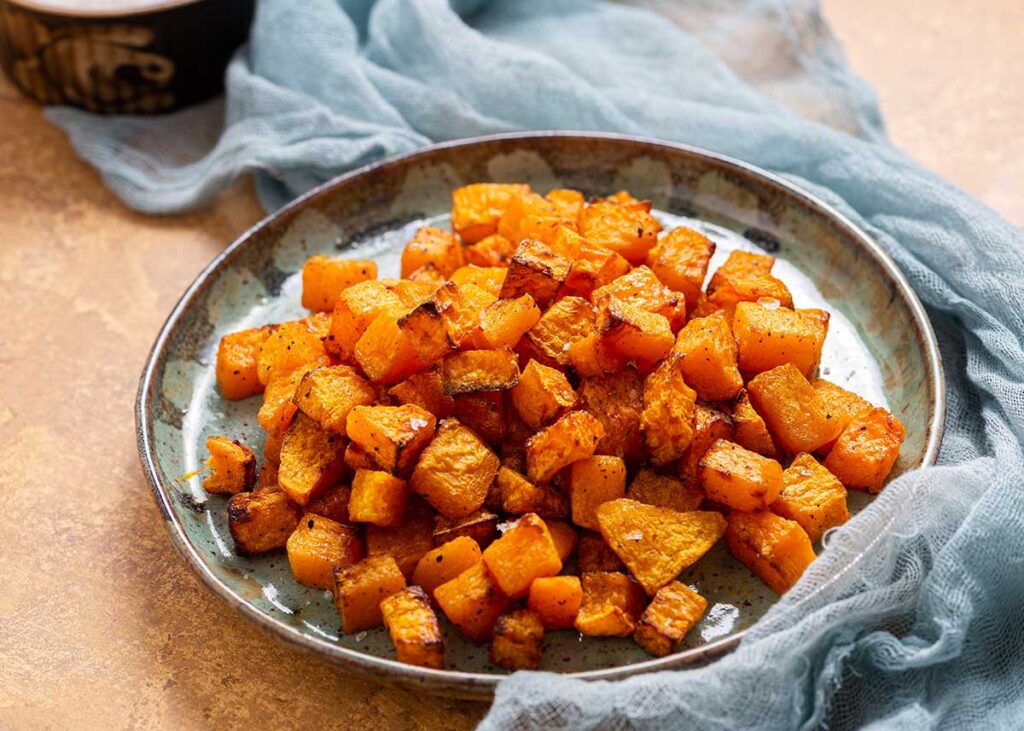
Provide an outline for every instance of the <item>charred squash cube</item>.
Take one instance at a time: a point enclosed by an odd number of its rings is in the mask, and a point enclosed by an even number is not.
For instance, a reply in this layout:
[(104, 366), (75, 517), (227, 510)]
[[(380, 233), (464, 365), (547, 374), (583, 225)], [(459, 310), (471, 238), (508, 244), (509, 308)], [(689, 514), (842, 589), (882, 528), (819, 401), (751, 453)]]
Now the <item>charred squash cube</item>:
[(411, 336), (399, 323), (410, 312), (404, 305), (399, 307), (389, 307), (379, 312), (357, 341), (354, 348), (354, 359), (367, 377), (374, 383), (394, 384), (430, 364), (422, 361)]
[(598, 305), (609, 298), (614, 298), (645, 310), (665, 317), (673, 331), (679, 330), (686, 318), (685, 297), (665, 286), (648, 266), (640, 266), (592, 292), (592, 301)]
[(581, 577), (583, 595), (581, 605), (575, 620), (575, 627), (583, 636), (614, 636), (627, 637), (633, 634), (644, 607), (646, 599), (643, 590), (637, 582), (627, 575), (616, 572), (584, 572)]
[(697, 487), (687, 484), (670, 476), (658, 474), (648, 469), (644, 469), (639, 471), (627, 489), (626, 497), (646, 504), (682, 512), (698, 510), (704, 497), (703, 491)]
[(318, 496), (323, 490), (339, 481), (345, 472), (344, 453), (344, 439), (338, 435), (328, 432), (304, 414), (298, 414), (286, 433), (281, 448), (278, 483), (291, 500), (301, 505), (305, 505)]
[(529, 439), (526, 445), (528, 477), (534, 482), (547, 483), (563, 468), (581, 459), (591, 456), (604, 436), (604, 430), (599, 420), (590, 413), (583, 411), (571, 411), (561, 417), (552, 424)]
[(301, 508), (292, 502), (284, 492), (276, 488), (264, 488), (251, 492), (242, 492), (232, 496), (228, 504), (228, 517), (229, 527), (237, 552), (243, 555), (255, 555), (284, 547), (290, 535), (298, 524), (302, 514)]
[(727, 544), (732, 554), (746, 565), (773, 590), (781, 595), (794, 585), (807, 567), (816, 558), (810, 539), (798, 523), (767, 511), (752, 513), (734, 511), (728, 516)]
[(459, 629), (461, 633), (474, 642), (481, 643), (490, 639), (499, 616), (508, 606), (509, 600), (494, 581), (484, 563), (480, 561), (464, 571), (455, 578), (436, 588), (434, 592), (434, 598), (441, 609), (451, 622)]
[(254, 452), (240, 442), (219, 436), (206, 439), (206, 447), (209, 454), (206, 464), (210, 471), (201, 484), (208, 493), (223, 494), (235, 494), (250, 488), (256, 475), (256, 461)]
[(376, 279), (377, 273), (376, 263), (371, 260), (334, 259), (321, 256), (313, 256), (306, 261), (302, 273), (302, 306), (308, 310), (329, 312), (333, 311), (338, 297), (348, 287), (359, 282)]
[[(263, 396), (263, 401), (257, 415), (257, 420), (260, 425), (267, 433), (269, 439), (281, 440), (285, 432), (291, 424), (298, 409), (294, 402), (294, 398), (300, 383), (305, 374), (305, 369), (299, 369), (291, 372), (273, 377), (266, 386)], [(274, 461), (280, 461), (278, 456)]]
[(469, 245), (496, 234), (499, 221), (513, 199), (530, 193), (530, 186), (521, 184), (477, 183), (455, 189), (452, 194), (452, 209), (451, 220), (454, 231)]
[(558, 370), (541, 364), (534, 360), (530, 360), (520, 375), (518, 384), (511, 391), (512, 403), (521, 418), (530, 428), (537, 430), (548, 424), (576, 403), (576, 395), (564, 374)]
[(658, 313), (652, 313), (614, 297), (609, 297), (601, 302), (598, 312), (597, 327), (603, 345), (626, 362), (633, 362), (642, 370), (649, 370), (670, 352), (675, 342), (669, 321)]
[(435, 429), (435, 418), (431, 413), (415, 405), (404, 405), (399, 407), (385, 406), (357, 406), (350, 411), (347, 418), (347, 433), (352, 442), (362, 448), (369, 459), (378, 469), (397, 474), (407, 474), (415, 463), (420, 453), (433, 437)]
[(436, 516), (433, 537), (434, 546), (439, 546), (463, 536), (471, 538), (482, 548), (488, 546), (496, 533), (499, 517), (485, 509), (479, 509), (462, 518), (447, 518), (442, 515)]
[(591, 572), (624, 572), (626, 567), (600, 534), (584, 531), (579, 540), (577, 552), (577, 568), (580, 573)]
[(330, 519), (338, 523), (351, 523), (348, 508), (351, 492), (351, 487), (342, 483), (328, 488), (318, 497), (306, 504), (306, 512)]
[(596, 449), (597, 453), (623, 457), (627, 459), (639, 458), (645, 454), (644, 441), (641, 425), (641, 417), (643, 405), (643, 378), (635, 369), (627, 367), (612, 374), (600, 377), (583, 379), (578, 389), (580, 404), (600, 421), (603, 429), (603, 436)]
[(453, 418), (441, 422), (432, 441), (422, 453), (410, 480), (412, 490), (423, 497), (444, 516), (451, 518), (459, 518), (468, 515), (481, 507), (499, 468), (499, 459), (476, 434)]
[(721, 401), (732, 399), (743, 388), (743, 380), (738, 367), (738, 349), (728, 322), (720, 313), (710, 316), (691, 319), (679, 332), (671, 353), (679, 359), (684, 379), (696, 392), (699, 398), (709, 401)]
[(383, 623), (381, 601), (405, 589), (405, 580), (393, 557), (385, 555), (368, 557), (355, 564), (339, 566), (335, 570), (335, 601), (341, 620), (341, 632), (350, 634), (375, 628)]
[(770, 458), (775, 458), (779, 455), (774, 441), (764, 421), (751, 404), (747, 392), (742, 390), (733, 405), (732, 417), (735, 428), (735, 442), (744, 448)]
[(596, 331), (595, 314), (591, 304), (586, 300), (579, 297), (564, 297), (553, 304), (542, 316), (538, 322), (527, 334), (527, 339), (537, 353), (547, 365), (564, 365), (568, 363), (567, 349), (574, 342), (587, 335)]
[(502, 510), (513, 515), (523, 515), (529, 513), (535, 513), (545, 518), (556, 518), (568, 516), (568, 501), (559, 491), (549, 488), (535, 485), (523, 476), (510, 469), (502, 467), (497, 474), (497, 483), (501, 492)]
[(509, 422), (505, 391), (483, 391), (475, 393), (463, 393), (454, 397), (453, 417), (473, 431), (488, 444), (496, 447), (505, 444), (506, 429)]
[(501, 235), (493, 234), (482, 239), (464, 249), (465, 262), (480, 266), (504, 266), (515, 252), (516, 245)]
[(629, 273), (631, 266), (625, 258), (616, 252), (601, 246), (594, 245), (579, 236), (573, 263), (561, 291), (562, 296), (574, 296), (591, 299), (596, 290)]
[(429, 508), (420, 500), (412, 498), (406, 508), (406, 514), (402, 524), (394, 527), (388, 527), (371, 524), (366, 524), (366, 537), (367, 553), (370, 557), (388, 555), (394, 558), (402, 574), (406, 577), (410, 577), (421, 557), (433, 548), (433, 521)]
[(902, 423), (886, 409), (874, 408), (852, 419), (836, 440), (824, 464), (848, 488), (879, 492), (882, 488), (898, 457), (905, 432)]
[(445, 394), (452, 395), (490, 391), (498, 391), (512, 389), (519, 381), (520, 375), (518, 361), (514, 353), (508, 347), (495, 350), (466, 350), (448, 355), (444, 360), (442, 366)]
[(489, 305), (480, 315), (480, 331), (473, 336), (471, 344), (481, 348), (511, 348), (516, 346), (524, 335), (537, 324), (542, 314), (534, 299), (528, 293), (518, 297), (509, 299), (499, 299)]
[(771, 510), (782, 517), (798, 522), (808, 535), (813, 544), (818, 542), (826, 530), (845, 523), (850, 516), (847, 506), (847, 492), (842, 483), (810, 454), (802, 453), (796, 457), (783, 474), (783, 490), (771, 506)]
[(495, 627), (490, 649), (490, 658), (492, 663), (510, 670), (538, 669), (543, 650), (544, 627), (538, 616), (530, 610), (520, 608), (500, 616)]
[(464, 264), (461, 244), (456, 236), (451, 232), (434, 227), (426, 226), (417, 230), (412, 240), (406, 245), (401, 258), (401, 269), (402, 277), (406, 278), (415, 271), (428, 264), (432, 264), (443, 277), (448, 277)]
[(634, 634), (634, 640), (650, 654), (657, 657), (668, 655), (674, 650), (701, 618), (707, 606), (707, 601), (696, 592), (678, 581), (673, 581), (659, 590), (641, 616)]
[(692, 311), (701, 292), (711, 258), (716, 250), (716, 244), (698, 231), (681, 226), (670, 231), (648, 252), (646, 263), (662, 283), (671, 289), (682, 294), (688, 311)]
[(750, 451), (733, 442), (720, 439), (711, 446), (699, 462), (701, 481), (708, 498), (734, 509), (750, 511), (764, 510), (776, 500), (782, 488), (782, 467), (778, 462)]
[(444, 318), (450, 342), (457, 347), (462, 347), (470, 344), (482, 336), (481, 313), (498, 299), (493, 293), (469, 282), (461, 286), (449, 281), (434, 293), (433, 300)]
[(306, 513), (287, 541), (286, 547), (289, 563), (295, 580), (305, 585), (321, 589), (330, 590), (334, 588), (334, 568), (355, 563), (364, 558), (365, 550), (363, 542), (358, 532), (353, 526), (345, 525), (315, 514)]
[(444, 393), (444, 381), (440, 366), (438, 365), (412, 375), (389, 389), (387, 393), (401, 405), (411, 404), (419, 407), (431, 413), (438, 420), (446, 418), (452, 414), (455, 403), (451, 396)]
[(822, 401), (800, 370), (791, 362), (760, 374), (747, 383), (747, 390), (752, 405), (765, 422), (769, 430), (784, 450), (790, 453), (811, 452), (835, 439), (843, 428), (840, 420), (831, 418)]
[(319, 424), (326, 430), (346, 436), (346, 418), (353, 407), (372, 404), (377, 398), (377, 391), (369, 382), (362, 378), (354, 368), (344, 365), (319, 367), (309, 371), (303, 377), (294, 393), (294, 401), (300, 410)]
[(395, 593), (382, 600), (380, 606), (383, 624), (388, 631), (396, 652), (396, 656), (399, 662), (417, 666), (440, 669), (444, 667), (444, 643), (437, 618), (423, 589), (417, 586), (412, 586)]
[(694, 435), (691, 445), (686, 454), (680, 462), (680, 476), (689, 485), (695, 484), (699, 488), (699, 462), (713, 443), (720, 439), (732, 440), (734, 436), (734, 425), (731, 417), (722, 411), (706, 404), (698, 403), (695, 408), (694, 427)]
[(575, 576), (554, 576), (535, 579), (531, 585), (528, 597), (528, 607), (538, 618), (545, 629), (551, 630), (568, 629), (573, 627), (581, 605), (583, 594), (580, 579)]
[(738, 361), (740, 369), (746, 373), (760, 373), (786, 363), (792, 363), (809, 379), (817, 370), (828, 327), (829, 314), (819, 309), (791, 309), (784, 307), (770, 307), (754, 302), (742, 302), (737, 304), (733, 321), (733, 331), (738, 347)]
[(541, 242), (533, 239), (523, 239), (518, 246), (515, 253), (509, 262), (507, 275), (500, 294), (500, 298), (514, 298), (528, 293), (541, 307), (546, 307), (553, 299), (568, 275), (572, 262), (567, 258), (557, 255)]
[(448, 334), (448, 324), (436, 302), (432, 299), (428, 299), (397, 319), (397, 326), (404, 343), (408, 343), (415, 352), (419, 363), (429, 365), (437, 362), (455, 348)]
[(525, 596), (532, 581), (536, 578), (555, 575), (561, 570), (562, 564), (558, 551), (544, 521), (536, 514), (525, 514), (502, 537), (491, 543), (483, 553), (483, 561), (495, 582), (504, 594), (512, 599)]
[(403, 305), (402, 301), (386, 282), (381, 280), (369, 280), (351, 286), (342, 291), (335, 302), (329, 333), (324, 342), (327, 351), (347, 362), (353, 362), (356, 343), (380, 312), (390, 309), (400, 309)]
[(355, 522), (371, 523), (382, 527), (393, 527), (401, 525), (406, 509), (409, 497), (409, 490), (406, 481), (386, 472), (361, 469), (356, 471), (352, 484), (349, 506), (350, 519)]
[(481, 550), (479, 545), (473, 538), (463, 535), (425, 553), (418, 562), (411, 578), (412, 584), (422, 587), (431, 597), (437, 587), (453, 579), (467, 569), (481, 561)]
[(576, 525), (593, 530), (598, 530), (597, 511), (598, 507), (606, 502), (624, 497), (626, 484), (626, 466), (621, 457), (600, 455), (584, 458), (573, 463), (570, 472), (570, 488), (572, 519)]
[(684, 456), (693, 439), (696, 393), (688, 386), (683, 377), (678, 360), (669, 358), (663, 361), (645, 380), (643, 394), (643, 410), (641, 414), (641, 426), (652, 465), (661, 466)]
[(258, 373), (258, 357), (263, 344), (272, 332), (272, 327), (261, 327), (227, 334), (221, 338), (218, 347), (216, 365), (216, 374), (218, 386), (222, 396), (229, 400), (239, 400), (261, 393), (264, 389), (264, 384), (260, 381)]

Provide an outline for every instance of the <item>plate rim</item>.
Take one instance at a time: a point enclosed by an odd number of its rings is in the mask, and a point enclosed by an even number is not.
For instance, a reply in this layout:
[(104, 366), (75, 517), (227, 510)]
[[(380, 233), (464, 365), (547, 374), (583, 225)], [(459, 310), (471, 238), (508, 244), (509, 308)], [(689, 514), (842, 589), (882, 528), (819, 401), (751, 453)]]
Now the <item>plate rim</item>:
[[(646, 136), (582, 131), (531, 131), (478, 136), (439, 143), (389, 157), (360, 167), (322, 183), (249, 227), (210, 261), (183, 292), (165, 320), (147, 356), (138, 387), (134, 409), (137, 447), (141, 465), (173, 543), (192, 571), (209, 590), (257, 626), (292, 647), (316, 654), (331, 663), (384, 680), (422, 687), (435, 693), (480, 700), (492, 697), (497, 683), (507, 675), (423, 668), (359, 652), (304, 633), (256, 609), (215, 575), (190, 541), (172, 506), (171, 488), (160, 479), (154, 443), (155, 403), (153, 387), (166, 358), (166, 349), (174, 329), (215, 272), (262, 229), (336, 187), (355, 178), (372, 174), (383, 168), (449, 150), (496, 142), (562, 139), (628, 142), (708, 159), (719, 165), (756, 177), (813, 208), (851, 235), (889, 278), (910, 309), (918, 340), (924, 352), (933, 411), (920, 467), (935, 465), (942, 442), (946, 416), (945, 375), (935, 334), (925, 309), (903, 272), (877, 242), (850, 219), (817, 196), (778, 175), (743, 161), (695, 146)], [(707, 644), (661, 657), (616, 667), (560, 674), (566, 677), (588, 680), (613, 680), (701, 661), (721, 654), (739, 644), (749, 628)]]

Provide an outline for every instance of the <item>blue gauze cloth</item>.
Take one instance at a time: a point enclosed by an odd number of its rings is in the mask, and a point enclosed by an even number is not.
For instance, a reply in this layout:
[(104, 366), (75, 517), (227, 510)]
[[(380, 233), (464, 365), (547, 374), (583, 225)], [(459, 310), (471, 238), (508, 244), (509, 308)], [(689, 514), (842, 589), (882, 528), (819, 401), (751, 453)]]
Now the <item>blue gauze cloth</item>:
[(250, 43), (237, 54), (228, 72), (226, 108), (213, 104), (159, 119), (101, 118), (63, 108), (48, 113), (127, 205), (148, 212), (172, 212), (200, 204), (244, 172), (257, 170), (260, 198), (271, 208), (346, 169), (435, 141), (502, 131), (555, 128), (639, 133), (700, 146), (779, 172), (837, 207), (877, 239), (905, 272), (928, 310), (940, 342), (947, 376), (948, 424), (939, 465), (908, 474), (891, 483), (869, 508), (831, 535), (826, 549), (801, 580), (749, 633), (736, 651), (705, 667), (590, 684), (553, 674), (520, 671), (501, 683), (483, 729), (595, 728), (1019, 728), (1024, 726), (1024, 475), (1023, 232), (887, 145), (872, 94), (851, 72), (811, 0), (647, 0), (645, 8), (579, 0), (495, 0), (461, 17), (439, 0), (359, 2), (266, 0), (260, 3)]

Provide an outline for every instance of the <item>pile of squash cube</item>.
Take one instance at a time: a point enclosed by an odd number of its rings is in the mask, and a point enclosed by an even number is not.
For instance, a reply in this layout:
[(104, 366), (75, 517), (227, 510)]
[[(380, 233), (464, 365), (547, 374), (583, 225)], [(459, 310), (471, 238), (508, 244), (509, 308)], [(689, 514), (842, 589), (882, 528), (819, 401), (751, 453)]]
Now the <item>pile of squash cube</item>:
[(785, 593), (815, 557), (813, 546), (825, 531), (848, 520), (847, 489), (880, 491), (899, 453), (904, 427), (889, 412), (816, 375), (830, 317), (822, 310), (796, 308), (787, 285), (772, 274), (774, 259), (763, 253), (733, 251), (704, 287), (716, 243), (687, 227), (664, 231), (646, 203), (623, 193), (588, 202), (573, 189), (539, 194), (519, 184), (473, 184), (453, 191), (452, 230), (422, 227), (403, 250), (401, 279), (378, 279), (374, 262), (312, 257), (304, 267), (302, 305), (314, 313), (303, 319), (226, 335), (218, 346), (217, 379), (224, 398), (263, 396), (257, 419), (267, 434), (259, 471), (252, 450), (226, 437), (210, 438), (206, 490), (231, 494), (227, 516), (238, 553), (251, 555), (285, 549), (296, 581), (333, 592), (344, 634), (386, 626), (401, 662), (433, 668), (445, 667), (441, 614), (469, 640), (490, 644), (491, 661), (508, 669), (537, 668), (546, 632), (569, 630), (588, 636), (629, 636), (656, 657), (673, 652), (706, 611), (707, 600), (677, 577), (720, 541), (773, 590)]

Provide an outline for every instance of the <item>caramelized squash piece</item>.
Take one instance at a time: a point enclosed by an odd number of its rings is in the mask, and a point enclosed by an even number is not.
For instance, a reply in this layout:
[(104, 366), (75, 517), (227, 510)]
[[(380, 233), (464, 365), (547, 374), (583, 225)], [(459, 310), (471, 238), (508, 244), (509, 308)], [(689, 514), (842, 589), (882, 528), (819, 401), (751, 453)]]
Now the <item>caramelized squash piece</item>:
[(493, 234), (482, 239), (464, 249), (464, 258), (467, 263), (479, 266), (504, 266), (515, 252), (516, 245), (501, 235)]
[(454, 399), (444, 392), (444, 381), (440, 366), (438, 365), (412, 375), (389, 389), (388, 394), (401, 405), (411, 404), (419, 407), (431, 413), (438, 420), (446, 418), (451, 415), (455, 405)]
[(578, 538), (575, 530), (569, 524), (559, 520), (545, 520), (546, 524), (550, 533), (560, 559), (564, 565), (574, 550), (576, 546)]
[(339, 295), (347, 288), (356, 283), (377, 278), (377, 266), (373, 260), (357, 260), (328, 258), (323, 256), (312, 256), (306, 262), (302, 271), (302, 306), (310, 310), (324, 312), (332, 312)]
[(527, 334), (527, 338), (545, 365), (564, 365), (568, 363), (568, 348), (575, 341), (591, 333), (596, 331), (595, 313), (590, 303), (580, 297), (564, 297), (553, 304), (542, 316), (538, 322)]
[(497, 621), (509, 604), (509, 600), (495, 582), (484, 563), (480, 561), (464, 571), (455, 578), (436, 588), (434, 592), (434, 598), (441, 609), (451, 622), (469, 639), (477, 643), (482, 643), (490, 639)]
[[(291, 423), (298, 410), (294, 400), (299, 385), (306, 372), (302, 368), (288, 373), (273, 377), (266, 386), (263, 397), (263, 401), (257, 415), (257, 420), (261, 426), (268, 434), (268, 441), (272, 438), (281, 439)], [(274, 461), (280, 461), (278, 456)]]
[(370, 461), (377, 469), (396, 474), (408, 474), (422, 451), (434, 436), (436, 422), (433, 414), (415, 405), (404, 405), (399, 407), (385, 406), (356, 406), (348, 413), (346, 429), (350, 440), (362, 449)]
[(260, 380), (258, 372), (258, 357), (264, 343), (272, 332), (272, 325), (230, 333), (222, 337), (218, 346), (216, 365), (216, 378), (221, 395), (228, 400), (240, 400), (261, 393), (264, 389), (264, 383)]
[(635, 363), (639, 369), (647, 371), (670, 352), (675, 340), (668, 320), (664, 317), (610, 296), (602, 302), (598, 310), (597, 327), (603, 345), (624, 361)]
[(363, 542), (355, 528), (315, 514), (307, 513), (287, 540), (286, 549), (291, 570), (295, 580), (307, 586), (332, 591), (334, 587), (334, 568), (355, 563), (363, 559), (365, 550)]
[(515, 298), (528, 293), (541, 307), (545, 307), (552, 301), (568, 275), (572, 262), (568, 259), (558, 255), (540, 241), (532, 239), (522, 239), (508, 265), (507, 274), (500, 294), (500, 298)]
[(641, 414), (641, 426), (652, 465), (661, 466), (683, 457), (692, 442), (694, 429), (693, 425), (696, 403), (696, 393), (686, 384), (681, 371), (679, 360), (670, 358), (663, 361), (645, 380), (643, 394), (643, 410)]
[(237, 553), (244, 555), (255, 555), (283, 548), (302, 516), (302, 511), (284, 492), (277, 488), (263, 488), (250, 492), (242, 492), (231, 496), (228, 505), (228, 518), (229, 528)]
[(680, 512), (686, 512), (698, 510), (704, 497), (703, 491), (697, 487), (666, 475), (661, 475), (647, 469), (639, 471), (627, 489), (626, 496), (630, 499), (653, 506), (666, 508)]
[(212, 494), (235, 494), (250, 488), (256, 474), (256, 464), (255, 453), (240, 442), (219, 435), (206, 439), (206, 448), (210, 455), (206, 462), (209, 472), (202, 482), (203, 489)]
[[(872, 409), (872, 404), (858, 395), (828, 380), (819, 378), (812, 382), (812, 386), (824, 405), (827, 414), (830, 420), (836, 420), (841, 424), (843, 429), (856, 417)], [(830, 442), (818, 449), (819, 454), (826, 455), (834, 443)]]
[(512, 389), (519, 381), (520, 375), (518, 361), (514, 353), (508, 347), (494, 350), (469, 350), (453, 353), (445, 358), (442, 365), (445, 394), (452, 395), (490, 391), (498, 391)]
[(452, 209), (451, 220), (454, 231), (468, 244), (473, 244), (496, 234), (499, 222), (512, 200), (530, 193), (530, 186), (522, 184), (476, 183), (457, 188), (452, 193)]
[(678, 581), (673, 581), (660, 589), (641, 616), (634, 634), (634, 640), (649, 654), (656, 657), (662, 657), (674, 651), (693, 627), (698, 623), (707, 608), (707, 601), (696, 592)]
[(504, 444), (508, 415), (504, 391), (482, 391), (484, 392), (460, 394), (454, 397), (453, 417), (472, 430), (489, 445), (498, 446)]
[(262, 344), (257, 363), (257, 372), (260, 383), (265, 385), (274, 377), (284, 376), (305, 366), (306, 370), (321, 365), (327, 365), (329, 360), (322, 341), (303, 321), (293, 321), (279, 324)]
[(418, 363), (424, 366), (434, 364), (455, 348), (449, 336), (447, 320), (443, 316), (436, 301), (432, 298), (419, 304), (397, 319), (396, 323), (403, 346), (408, 345), (415, 354)]
[(690, 486), (694, 486), (699, 489), (699, 462), (713, 443), (719, 439), (734, 440), (734, 425), (732, 419), (725, 413), (709, 405), (698, 403), (695, 408), (694, 427), (694, 435), (689, 449), (680, 462), (680, 476)]
[(383, 599), (380, 605), (383, 624), (388, 631), (399, 662), (416, 666), (440, 669), (444, 668), (444, 643), (437, 618), (423, 589), (413, 585)]
[(765, 422), (752, 406), (746, 391), (742, 389), (733, 405), (732, 414), (732, 419), (735, 426), (735, 442), (745, 448), (769, 458), (774, 458), (778, 457), (778, 451)]
[(531, 584), (528, 596), (528, 607), (537, 617), (545, 629), (550, 630), (569, 629), (573, 627), (582, 603), (583, 593), (579, 576), (553, 576), (537, 578)]
[(706, 317), (694, 317), (679, 332), (671, 353), (679, 359), (684, 378), (702, 400), (713, 401), (722, 401), (734, 398), (744, 385), (738, 366), (738, 350), (730, 327), (724, 316), (717, 314)]
[(339, 523), (351, 523), (348, 508), (351, 492), (350, 486), (343, 484), (338, 484), (326, 489), (316, 498), (308, 503), (305, 508), (307, 514), (311, 513), (318, 516), (324, 517)]
[(738, 363), (742, 372), (754, 374), (769, 370), (785, 363), (792, 363), (808, 378), (812, 377), (818, 368), (824, 341), (827, 333), (829, 316), (826, 311), (815, 309), (789, 309), (785, 307), (770, 307), (754, 302), (740, 302), (736, 307), (732, 325), (738, 348)]
[(496, 623), (490, 649), (490, 659), (492, 663), (510, 670), (534, 670), (538, 668), (543, 650), (542, 645), (544, 634), (544, 627), (539, 617), (529, 609), (520, 608), (500, 616)]
[(409, 498), (409, 490), (406, 481), (386, 472), (361, 469), (356, 471), (352, 483), (349, 506), (350, 519), (355, 522), (370, 523), (385, 527), (394, 527), (402, 524)]
[(516, 346), (522, 337), (537, 324), (543, 314), (530, 294), (524, 294), (519, 297), (510, 299), (499, 299), (492, 303), (480, 314), (480, 331), (473, 336), (471, 344), (481, 348), (510, 348)]
[(624, 574), (615, 572), (583, 572), (581, 578), (583, 598), (575, 620), (575, 627), (582, 635), (600, 637), (612, 636), (627, 637), (633, 634), (644, 607), (646, 597), (642, 588), (634, 579)]
[(449, 340), (456, 348), (471, 344), (482, 337), (481, 313), (498, 299), (494, 294), (472, 283), (468, 283), (460, 287), (450, 281), (435, 292), (433, 298), (445, 321)]
[(281, 448), (278, 483), (291, 500), (301, 505), (305, 505), (315, 498), (328, 487), (339, 481), (344, 474), (344, 438), (323, 429), (319, 424), (303, 414), (299, 413), (285, 434)]
[(403, 307), (402, 301), (385, 280), (369, 280), (351, 286), (342, 291), (336, 299), (328, 335), (324, 342), (326, 350), (346, 362), (353, 362), (356, 343), (380, 312), (390, 309), (399, 309)]
[(581, 574), (587, 572), (624, 572), (626, 567), (600, 534), (587, 531), (580, 536), (577, 551), (577, 569)]
[(394, 558), (388, 555), (368, 557), (354, 564), (338, 566), (335, 570), (335, 601), (341, 620), (341, 632), (350, 634), (375, 628), (384, 623), (380, 605), (383, 600), (405, 589), (406, 582)]
[(557, 549), (544, 521), (535, 514), (525, 514), (503, 536), (491, 543), (483, 553), (483, 561), (500, 590), (512, 600), (526, 595), (533, 580), (545, 576), (553, 576), (561, 571), (562, 563)]
[(441, 276), (447, 278), (464, 264), (462, 247), (457, 237), (452, 232), (428, 226), (418, 229), (403, 251), (401, 259), (401, 272), (403, 278), (408, 278), (411, 273), (429, 264), (434, 266)]
[(422, 556), (433, 548), (433, 520), (429, 509), (419, 499), (410, 499), (406, 509), (406, 514), (402, 524), (396, 527), (388, 527), (371, 524), (366, 525), (366, 537), (367, 553), (370, 557), (386, 555), (393, 557), (404, 577), (410, 577)]
[(625, 368), (612, 374), (596, 378), (587, 378), (582, 381), (578, 389), (580, 403), (599, 420), (603, 428), (603, 436), (597, 447), (597, 453), (618, 456), (630, 459), (641, 457), (644, 453), (644, 442), (641, 427), (641, 417), (643, 405), (643, 379), (634, 368)]
[(420, 558), (412, 575), (411, 582), (415, 585), (422, 587), (431, 597), (437, 587), (453, 579), (467, 569), (481, 561), (481, 547), (472, 537), (464, 535), (455, 538), (427, 552)]
[(423, 451), (411, 477), (410, 484), (413, 491), (422, 496), (441, 514), (450, 518), (465, 517), (481, 507), (499, 468), (499, 460), (490, 448), (472, 431), (453, 418), (440, 422), (432, 442)]
[(663, 229), (660, 224), (649, 212), (649, 205), (637, 203), (622, 204), (606, 199), (589, 204), (580, 216), (580, 233), (592, 243), (611, 249), (621, 255), (633, 265), (642, 264), (650, 250), (656, 245), (658, 233)]
[(433, 537), (434, 545), (439, 546), (463, 536), (471, 538), (482, 548), (486, 547), (492, 540), (496, 532), (499, 520), (498, 516), (485, 509), (479, 509), (462, 518), (447, 518), (442, 515), (436, 515)]
[(866, 490), (875, 494), (881, 490), (897, 459), (905, 434), (903, 424), (884, 408), (874, 408), (852, 419), (836, 440), (824, 463), (825, 467), (835, 475), (848, 488)]
[(655, 313), (665, 317), (673, 331), (679, 330), (686, 318), (685, 305), (685, 297), (665, 286), (648, 266), (640, 266), (593, 291), (591, 299), (597, 306), (611, 297), (649, 312)]
[(774, 299), (783, 306), (791, 308), (793, 304), (792, 295), (784, 283), (770, 274), (775, 259), (767, 255), (737, 250), (731, 252), (725, 263), (713, 274), (707, 289), (709, 302), (717, 309), (725, 309), (730, 315), (737, 303), (743, 301), (754, 302)]
[(592, 300), (594, 291), (629, 273), (631, 268), (629, 262), (620, 254), (610, 249), (592, 244), (579, 236), (573, 262), (561, 291), (562, 296), (576, 296)]
[(561, 195), (543, 197), (535, 193), (529, 193), (512, 198), (498, 225), (498, 234), (516, 243), (528, 238), (534, 239), (546, 243), (552, 241), (558, 229), (564, 225), (575, 231), (578, 216), (579, 200), (567, 200)]
[(813, 543), (818, 542), (826, 530), (844, 524), (850, 517), (847, 505), (847, 491), (837, 478), (809, 454), (801, 453), (795, 457), (792, 463), (783, 473), (783, 488), (779, 496), (770, 506), (772, 511), (781, 516), (799, 523)]
[(299, 409), (326, 430), (346, 436), (346, 421), (349, 413), (354, 407), (372, 404), (377, 398), (377, 391), (369, 382), (362, 378), (354, 368), (345, 365), (317, 367), (305, 373), (294, 393), (293, 401)]
[(530, 360), (520, 375), (518, 383), (510, 392), (512, 403), (524, 423), (534, 430), (538, 430), (575, 405), (576, 395), (564, 374), (558, 370)]
[(507, 275), (507, 269), (502, 266), (479, 266), (472, 264), (468, 264), (461, 267), (450, 275), (450, 280), (460, 287), (470, 284), (477, 286), (487, 291), (496, 297), (500, 294), (504, 281)]
[(624, 497), (626, 484), (626, 465), (620, 457), (610, 456), (593, 456), (572, 462), (569, 481), (571, 501), (572, 519), (576, 525), (593, 530), (598, 530), (597, 510), (603, 503)]
[(800, 370), (793, 363), (786, 363), (758, 375), (746, 385), (751, 403), (763, 419), (772, 435), (786, 452), (793, 454), (805, 451), (811, 452), (835, 439), (843, 427), (839, 420), (831, 418), (822, 401)]
[(354, 345), (354, 359), (367, 377), (374, 383), (393, 384), (420, 370), (429, 365), (421, 360), (412, 336), (400, 323), (409, 311), (403, 306), (387, 308), (379, 312)]
[(734, 511), (729, 515), (726, 536), (727, 544), (732, 554), (751, 569), (765, 584), (781, 595), (793, 586), (815, 557), (811, 541), (799, 524), (767, 511), (752, 513)]
[(685, 227), (678, 227), (664, 235), (653, 249), (649, 251), (646, 260), (647, 265), (665, 286), (683, 295), (687, 311), (692, 312), (702, 289), (710, 261), (716, 249), (715, 243), (701, 233)]
[(782, 467), (778, 462), (750, 451), (733, 442), (719, 439), (711, 446), (699, 462), (701, 481), (708, 498), (734, 509), (750, 511), (764, 510), (776, 500), (782, 488)]
[(549, 426), (529, 439), (526, 444), (528, 476), (533, 482), (547, 483), (562, 469), (572, 463), (591, 456), (604, 436), (604, 430), (600, 421), (591, 414), (584, 411), (571, 411), (561, 417)]
[(545, 518), (567, 517), (568, 513), (568, 501), (559, 491), (549, 488), (535, 485), (518, 473), (503, 466), (497, 474), (497, 483), (501, 492), (501, 500), (502, 510), (513, 515), (523, 515), (529, 513), (535, 513)]

